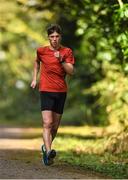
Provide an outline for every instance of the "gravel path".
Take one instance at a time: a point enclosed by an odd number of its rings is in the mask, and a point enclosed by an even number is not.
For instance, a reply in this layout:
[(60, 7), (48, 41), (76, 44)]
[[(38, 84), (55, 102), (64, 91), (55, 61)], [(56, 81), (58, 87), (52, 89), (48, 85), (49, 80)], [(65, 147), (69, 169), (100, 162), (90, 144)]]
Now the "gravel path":
[(33, 129), (11, 128), (1, 127), (0, 130), (0, 179), (108, 179), (97, 173), (91, 172), (78, 167), (73, 166), (59, 162), (57, 158), (56, 161), (52, 166), (44, 166), (41, 162), (41, 153), (39, 150), (40, 145), (39, 141), (39, 137), (35, 139), (31, 138), (23, 138), (23, 135), (22, 137), (24, 131), (31, 134), (32, 131), (33, 133)]

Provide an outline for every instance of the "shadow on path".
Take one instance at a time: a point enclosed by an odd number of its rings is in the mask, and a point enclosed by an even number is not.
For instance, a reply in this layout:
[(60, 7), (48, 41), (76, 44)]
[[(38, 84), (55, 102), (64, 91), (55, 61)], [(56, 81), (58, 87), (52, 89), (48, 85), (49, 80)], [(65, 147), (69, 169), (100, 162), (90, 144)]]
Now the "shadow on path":
[(66, 164), (62, 163), (57, 160), (56, 161), (52, 166), (44, 166), (41, 161), (41, 154), (39, 151), (23, 150), (24, 151), (18, 150), (11, 150), (7, 149), (9, 150), (0, 150), (0, 178), (9, 179), (98, 179), (103, 179), (103, 177), (96, 173), (91, 172), (91, 171), (84, 170), (80, 168)]
[[(13, 127), (5, 128), (1, 128), (0, 126), (0, 138), (5, 139), (29, 139), (38, 138), (42, 138), (42, 132), (41, 128), (11, 128)], [(58, 132), (58, 136), (62, 137), (66, 137), (66, 138), (70, 137), (84, 140), (92, 140), (104, 138), (101, 136), (96, 136), (95, 134), (93, 135), (81, 135), (77, 134), (67, 133)]]
[[(41, 161), (42, 157), (41, 150), (40, 152), (40, 147), (42, 143), (42, 139), (40, 135), (40, 131), (35, 132), (35, 134), (32, 133), (34, 129), (20, 128), (1, 128), (0, 135), (0, 178), (3, 179), (105, 179), (101, 174), (90, 171), (74, 166), (66, 164), (61, 162), (56, 158), (56, 159), (55, 163), (51, 166), (44, 166)], [(24, 135), (24, 131), (26, 131), (28, 135), (28, 140)], [(38, 138), (36, 139), (35, 137), (40, 137), (40, 139)], [(59, 155), (57, 156), (61, 155), (61, 151)], [(32, 139), (33, 136), (35, 139)]]

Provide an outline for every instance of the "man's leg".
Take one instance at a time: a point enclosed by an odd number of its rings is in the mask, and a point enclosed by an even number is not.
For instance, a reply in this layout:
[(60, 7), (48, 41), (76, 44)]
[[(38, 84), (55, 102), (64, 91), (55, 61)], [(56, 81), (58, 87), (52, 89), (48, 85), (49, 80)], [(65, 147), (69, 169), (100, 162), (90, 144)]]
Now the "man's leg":
[(60, 124), (61, 119), (63, 112), (65, 102), (66, 98), (66, 92), (62, 93), (58, 93), (57, 98), (55, 102), (54, 110), (52, 114), (53, 115), (53, 119), (52, 134), (52, 139), (53, 141), (57, 133), (58, 128)]
[(53, 113), (52, 111), (44, 110), (46, 111), (42, 111), (43, 125), (43, 135), (44, 145), (42, 145), (43, 159), (44, 164), (46, 165), (50, 165), (54, 163), (54, 159), (56, 155), (56, 151), (52, 149), (51, 151), (52, 140), (52, 136), (53, 122), (54, 118), (53, 120)]
[(52, 112), (53, 121), (52, 132), (52, 141), (53, 141), (57, 133), (58, 128), (60, 124), (60, 119), (61, 121), (62, 114), (59, 114), (55, 112)]
[(44, 110), (46, 111), (42, 111), (43, 125), (43, 138), (47, 153), (48, 152), (51, 150), (52, 138), (52, 134), (53, 120), (53, 116), (52, 111)]

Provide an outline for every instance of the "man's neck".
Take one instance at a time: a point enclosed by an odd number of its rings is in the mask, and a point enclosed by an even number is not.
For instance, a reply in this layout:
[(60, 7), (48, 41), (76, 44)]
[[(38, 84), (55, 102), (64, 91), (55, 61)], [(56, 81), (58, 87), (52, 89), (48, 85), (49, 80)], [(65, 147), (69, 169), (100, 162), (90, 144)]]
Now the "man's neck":
[(50, 45), (49, 48), (52, 50), (56, 51), (60, 49), (61, 45), (59, 45), (56, 47), (54, 47)]

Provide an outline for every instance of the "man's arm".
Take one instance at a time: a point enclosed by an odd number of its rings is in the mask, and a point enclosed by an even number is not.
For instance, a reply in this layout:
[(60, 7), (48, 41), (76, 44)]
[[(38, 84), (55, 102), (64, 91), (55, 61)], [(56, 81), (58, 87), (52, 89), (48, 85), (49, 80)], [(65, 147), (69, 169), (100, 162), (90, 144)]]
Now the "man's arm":
[(36, 87), (37, 81), (37, 75), (39, 71), (40, 67), (40, 62), (37, 60), (36, 59), (34, 63), (33, 76), (31, 84), (31, 87), (34, 88)]
[(57, 59), (59, 60), (63, 67), (65, 71), (68, 75), (73, 75), (74, 71), (74, 67), (73, 64), (67, 62), (66, 63), (64, 59), (63, 61), (63, 58), (60, 53), (59, 51), (56, 51), (54, 54)]
[(70, 63), (62, 62), (64, 63), (61, 63), (65, 71), (68, 75), (73, 75), (74, 73), (74, 66)]

